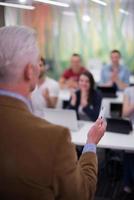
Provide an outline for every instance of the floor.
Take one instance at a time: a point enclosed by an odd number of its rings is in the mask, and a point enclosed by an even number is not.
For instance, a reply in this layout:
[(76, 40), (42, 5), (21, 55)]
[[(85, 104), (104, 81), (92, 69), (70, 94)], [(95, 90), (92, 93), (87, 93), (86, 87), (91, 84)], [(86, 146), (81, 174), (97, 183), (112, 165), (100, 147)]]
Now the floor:
[(99, 152), (99, 167), (98, 182), (96, 194), (94, 200), (134, 200), (134, 193), (130, 195), (125, 196), (124, 193), (122, 195), (123, 187), (123, 179), (122, 181), (123, 173), (123, 167), (122, 162), (118, 160), (110, 161), (106, 166), (106, 162), (104, 162), (104, 154), (101, 150), (101, 152)]

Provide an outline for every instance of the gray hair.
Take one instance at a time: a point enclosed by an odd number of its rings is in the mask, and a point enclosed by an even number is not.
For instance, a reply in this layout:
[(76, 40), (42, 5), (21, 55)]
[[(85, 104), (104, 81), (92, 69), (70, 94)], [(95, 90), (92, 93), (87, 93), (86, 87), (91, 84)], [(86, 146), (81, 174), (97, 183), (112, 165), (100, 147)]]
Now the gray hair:
[(39, 51), (37, 45), (36, 39), (36, 35), (34, 30), (26, 27), (20, 26), (7, 26), (9, 27), (4, 27), (0, 28), (0, 82), (9, 82), (13, 81), (18, 82), (21, 77), (22, 79), (22, 74), (24, 69), (27, 64), (31, 64), (35, 67), (38, 63), (39, 55)]

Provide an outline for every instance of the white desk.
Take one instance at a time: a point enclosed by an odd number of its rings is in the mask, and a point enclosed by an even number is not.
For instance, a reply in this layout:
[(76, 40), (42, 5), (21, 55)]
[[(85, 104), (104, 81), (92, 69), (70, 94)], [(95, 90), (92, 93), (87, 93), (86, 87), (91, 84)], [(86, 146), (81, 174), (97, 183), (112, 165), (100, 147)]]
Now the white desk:
[[(106, 132), (102, 139), (101, 140), (98, 145), (99, 148), (107, 148), (111, 149), (126, 150), (134, 151), (134, 131), (128, 135), (116, 133)], [(71, 134), (72, 142), (77, 145), (84, 145), (86, 144), (87, 136), (89, 130), (93, 124), (92, 122), (85, 122), (85, 124), (79, 131), (75, 132), (71, 132)]]

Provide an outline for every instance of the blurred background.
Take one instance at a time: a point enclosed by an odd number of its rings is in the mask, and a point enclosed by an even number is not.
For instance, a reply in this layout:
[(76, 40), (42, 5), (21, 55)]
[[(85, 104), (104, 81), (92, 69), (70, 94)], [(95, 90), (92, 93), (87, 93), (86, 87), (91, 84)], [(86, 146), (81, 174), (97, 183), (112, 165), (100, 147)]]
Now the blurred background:
[[(21, 9), (10, 7), (3, 7), (5, 11), (4, 16), (5, 25), (25, 25), (36, 29), (41, 55), (45, 57), (51, 68), (51, 73), (53, 77), (58, 79), (63, 69), (67, 67), (69, 63), (69, 58), (73, 52), (81, 54), (86, 67), (90, 68), (100, 68), (104, 64), (109, 61), (109, 52), (113, 49), (117, 49), (121, 51), (124, 62), (133, 73), (134, 69), (134, 17), (133, 12), (134, 8), (134, 4), (133, 0), (107, 0), (103, 1), (87, 0), (57, 0), (63, 4), (62, 6), (52, 5), (45, 3), (45, 4), (40, 1), (24, 0), (6, 0), (1, 2), (6, 3), (10, 3), (33, 6), (26, 9)], [(0, 20), (2, 20), (2, 6), (0, 8), (1, 16)]]
[[(83, 87), (78, 84), (75, 87), (69, 86), (68, 81), (77, 83), (82, 72), (80, 70), (83, 66), (91, 72), (98, 86), (101, 81), (101, 70), (104, 75), (110, 78), (106, 82), (111, 81), (111, 88), (105, 85), (100, 85), (96, 91), (97, 95), (93, 99), (87, 98), (93, 93), (90, 93), (91, 79), (87, 75), (83, 75), (87, 82), (86, 99), (90, 115), (96, 114), (97, 118), (101, 107), (106, 109), (105, 118), (109, 118), (110, 129), (110, 134), (106, 134), (106, 138), (102, 144), (101, 148), (97, 151), (99, 159), (99, 175), (96, 196), (95, 200), (134, 200), (134, 189), (132, 194), (132, 199), (122, 195), (118, 198), (118, 193), (122, 192), (124, 175), (122, 173), (133, 171), (134, 166), (134, 154), (129, 155), (130, 159), (126, 155), (131, 149), (134, 153), (134, 131), (131, 135), (132, 124), (128, 123), (132, 121), (134, 124), (134, 36), (134, 0), (0, 0), (0, 26), (21, 25), (30, 27), (35, 29), (37, 33), (37, 39), (40, 51), (40, 56), (45, 57), (40, 61), (40, 66), (43, 70), (43, 75), (38, 82), (38, 86), (35, 90), (32, 101), (33, 105), (37, 106), (38, 113), (43, 118), (48, 111), (44, 111), (44, 108), (59, 108), (64, 111), (62, 108), (72, 109), (67, 105), (71, 102), (73, 91), (81, 104), (81, 96), (77, 97), (75, 93), (78, 88), (81, 95)], [(117, 55), (116, 64), (107, 65), (109, 71), (103, 70), (103, 66), (110, 63), (110, 52), (116, 48), (119, 52), (113, 52)], [(80, 104), (75, 111), (83, 117), (84, 112), (79, 112), (79, 107), (84, 109), (83, 105)], [(56, 119), (67, 121), (63, 114), (64, 113), (60, 113), (61, 119), (56, 114)], [(125, 129), (123, 125), (127, 123), (129, 128), (128, 133), (124, 133)], [(69, 70), (69, 74), (67, 78), (62, 73)], [(87, 116), (86, 110), (84, 116), (88, 117), (88, 121), (96, 121)], [(100, 95), (97, 90), (101, 88), (104, 95)], [(77, 119), (70, 120), (74, 125), (77, 121)], [(80, 54), (80, 58), (79, 55), (72, 56), (73, 53)], [(124, 172), (125, 166), (130, 168)], [(120, 64), (120, 51), (121, 53), (121, 67)], [(81, 142), (81, 135), (78, 135), (79, 138)], [(76, 60), (72, 62), (72, 57)], [(128, 160), (133, 162), (131, 165)], [(129, 70), (131, 74), (129, 79)], [(79, 153), (79, 147), (76, 152)], [(124, 69), (125, 65), (128, 69)], [(94, 109), (98, 106), (98, 110)], [(64, 82), (64, 87), (61, 87)], [(123, 85), (122, 88), (118, 86)], [(125, 136), (122, 134), (129, 134)], [(132, 173), (134, 180), (134, 173)], [(130, 121), (124, 121), (129, 119)], [(56, 79), (56, 81), (51, 79)], [(44, 84), (46, 84), (44, 89)], [(133, 86), (128, 88), (128, 86)], [(124, 106), (126, 110), (124, 111)], [(66, 118), (71, 119), (71, 117)]]

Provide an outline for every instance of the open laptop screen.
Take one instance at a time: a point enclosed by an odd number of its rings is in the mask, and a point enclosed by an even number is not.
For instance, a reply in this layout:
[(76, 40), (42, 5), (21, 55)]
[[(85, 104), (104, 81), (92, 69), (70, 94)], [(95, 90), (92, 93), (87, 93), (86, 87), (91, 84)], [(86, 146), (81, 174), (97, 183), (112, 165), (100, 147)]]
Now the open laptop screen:
[(51, 109), (47, 108), (49, 109), (44, 109), (44, 119), (45, 119), (50, 122), (54, 124), (63, 126), (69, 128), (70, 130), (77, 131), (78, 129), (78, 124), (76, 112), (73, 110), (57, 109)]

